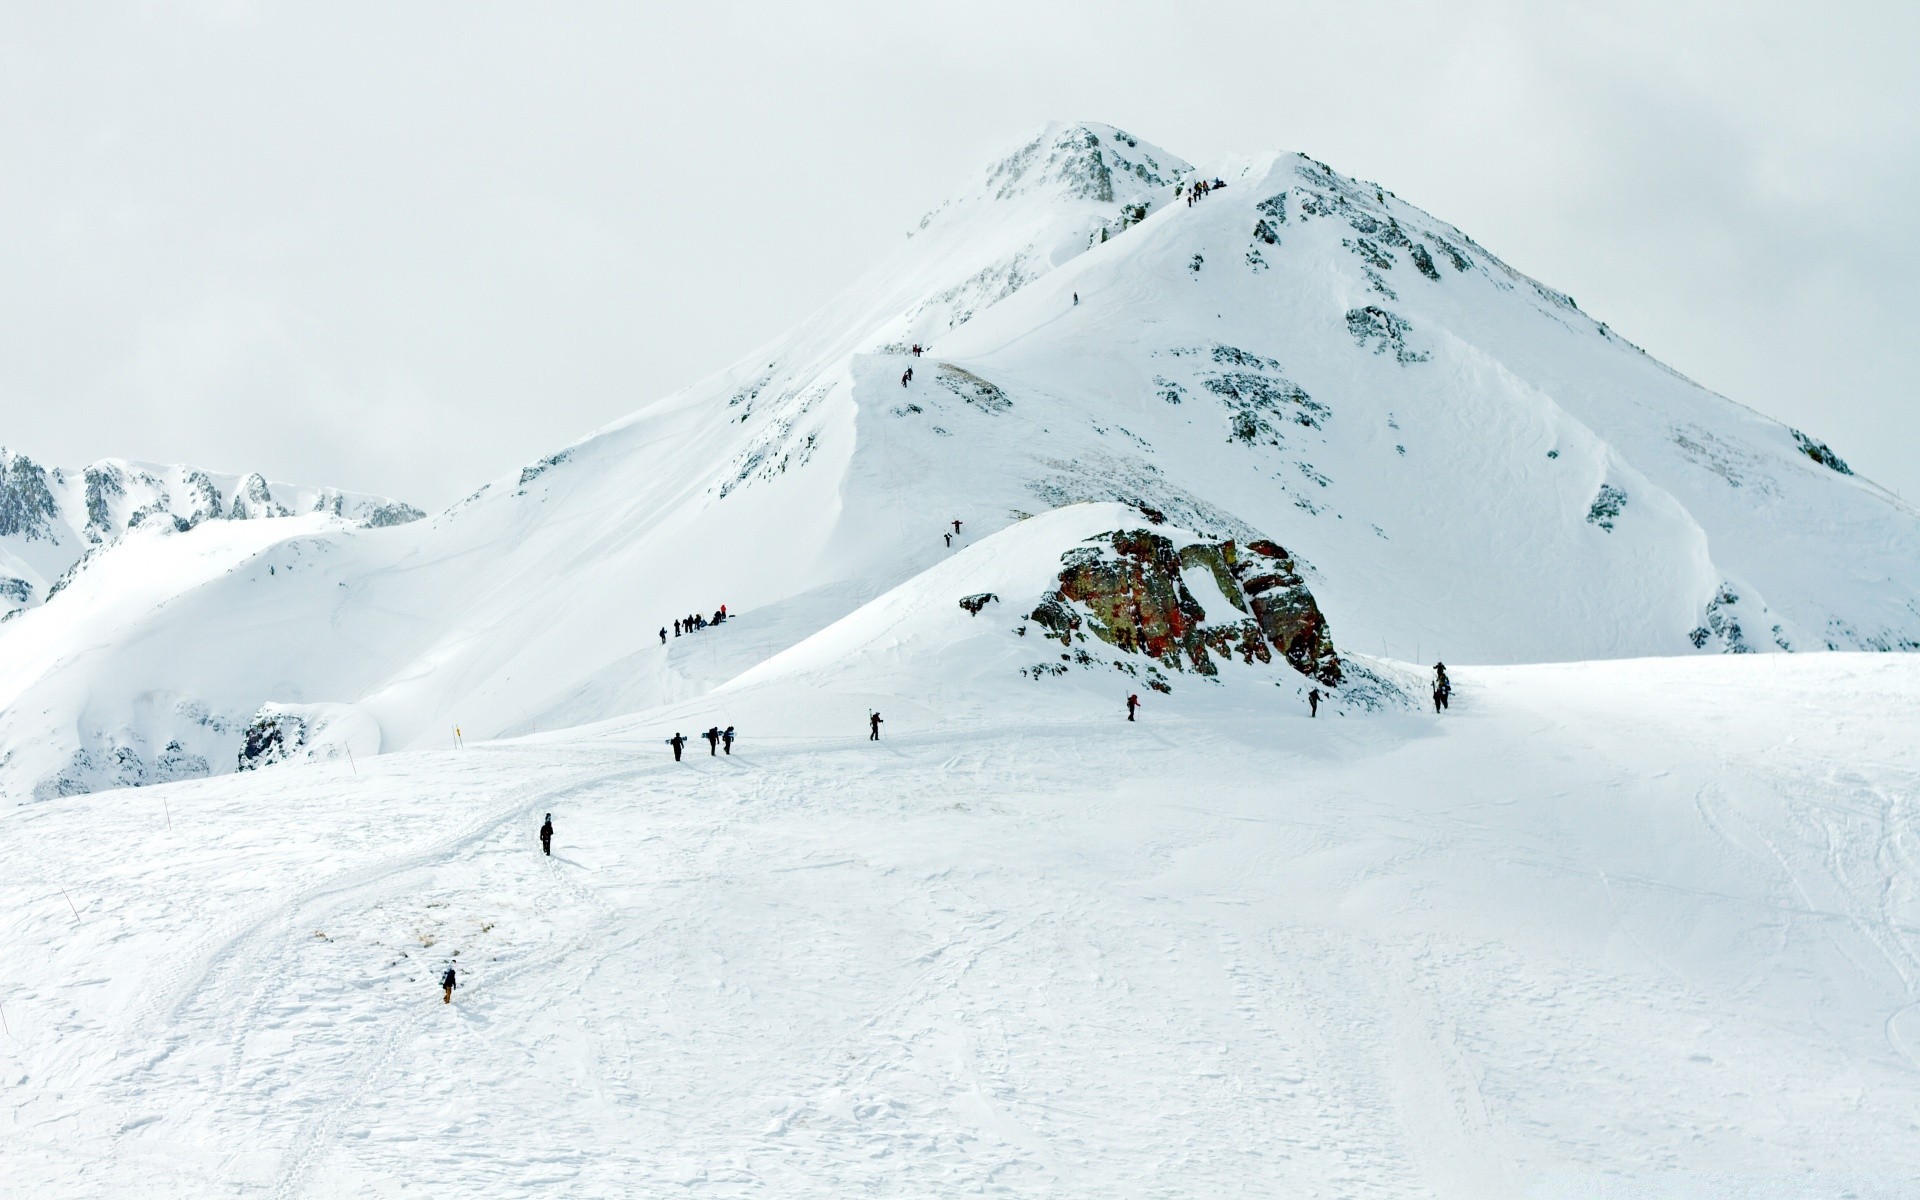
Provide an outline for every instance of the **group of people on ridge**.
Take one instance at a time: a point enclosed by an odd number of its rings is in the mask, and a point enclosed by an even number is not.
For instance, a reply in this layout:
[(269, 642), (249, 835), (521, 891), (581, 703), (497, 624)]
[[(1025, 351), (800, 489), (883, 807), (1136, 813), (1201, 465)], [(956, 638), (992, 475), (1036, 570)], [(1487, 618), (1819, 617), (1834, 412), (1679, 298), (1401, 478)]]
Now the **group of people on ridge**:
[(1191, 207), (1196, 201), (1214, 190), (1224, 189), (1227, 185), (1224, 181), (1217, 178), (1211, 181), (1203, 179), (1197, 181), (1185, 188), (1187, 205)]
[(952, 530), (943, 534), (947, 548), (951, 548), (954, 538), (960, 535), (962, 523), (958, 518), (951, 521)]
[[(672, 629), (674, 637), (679, 637), (684, 632), (690, 633), (696, 630), (723, 623), (727, 618), (727, 606), (723, 604), (716, 611), (710, 619), (698, 614), (692, 614), (674, 621)], [(663, 645), (667, 642), (668, 635), (666, 627), (659, 629), (659, 636)]]

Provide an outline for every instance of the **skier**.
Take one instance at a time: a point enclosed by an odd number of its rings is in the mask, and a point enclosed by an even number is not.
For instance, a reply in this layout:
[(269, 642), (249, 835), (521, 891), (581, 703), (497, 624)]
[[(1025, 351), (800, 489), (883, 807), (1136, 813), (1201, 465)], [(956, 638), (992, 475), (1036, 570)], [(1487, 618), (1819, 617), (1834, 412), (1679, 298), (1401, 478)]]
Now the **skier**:
[(1131, 722), (1135, 721), (1135, 712), (1140, 705), (1140, 701), (1137, 694), (1130, 694), (1127, 699), (1126, 703), (1127, 713), (1127, 720)]
[(449, 963), (440, 980), (443, 990), (443, 1003), (450, 1004), (452, 993), (456, 985), (456, 974), (454, 966)]
[(667, 743), (672, 747), (675, 762), (681, 761), (683, 749), (687, 739), (677, 731), (673, 738), (667, 739)]
[(703, 736), (709, 741), (710, 747), (710, 756), (717, 756), (717, 749), (721, 734), (717, 726), (715, 726), (706, 731)]
[(1322, 694), (1318, 688), (1312, 688), (1308, 694), (1308, 699), (1310, 707), (1310, 717), (1317, 717), (1317, 710)]
[(660, 640), (664, 646), (667, 640), (667, 632), (665, 627), (661, 627), (659, 631)]
[(731, 748), (736, 736), (734, 727), (730, 725), (722, 732), (722, 740), (725, 751), (730, 757), (731, 754)]
[(953, 527), (953, 532), (956, 537), (960, 535), (962, 523), (959, 519), (955, 519), (951, 522)]
[(540, 828), (539, 833), (544, 855), (551, 856), (551, 841), (554, 832), (550, 813), (548, 813), (543, 824)]
[(881, 715), (876, 711), (870, 713), (870, 740), (876, 741), (880, 739), (880, 733), (879, 728), (883, 721)]

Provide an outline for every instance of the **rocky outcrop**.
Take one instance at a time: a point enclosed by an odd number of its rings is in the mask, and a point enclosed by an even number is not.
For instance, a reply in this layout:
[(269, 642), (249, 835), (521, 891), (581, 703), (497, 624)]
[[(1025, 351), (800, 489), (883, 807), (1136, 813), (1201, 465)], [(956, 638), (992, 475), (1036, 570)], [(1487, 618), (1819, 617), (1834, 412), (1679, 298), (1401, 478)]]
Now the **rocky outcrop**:
[(56, 512), (55, 501), (48, 487), (45, 470), (24, 455), (11, 455), (0, 447), (0, 536), (17, 536), (29, 541), (53, 537), (50, 523)]
[(1324, 619), (1289, 554), (1274, 542), (1194, 541), (1183, 546), (1152, 530), (1136, 529), (1103, 534), (1063, 555), (1058, 587), (1044, 596), (1029, 618), (1068, 648), (1090, 634), (1125, 653), (1144, 655), (1170, 670), (1215, 676), (1219, 661), (1268, 664), (1280, 659), (1299, 672), (1330, 686), (1339, 684), (1343, 672)]
[(290, 516), (290, 512), (275, 501), (268, 483), (259, 473), (253, 473), (246, 476), (238, 485), (227, 514), (229, 519), (253, 519)]

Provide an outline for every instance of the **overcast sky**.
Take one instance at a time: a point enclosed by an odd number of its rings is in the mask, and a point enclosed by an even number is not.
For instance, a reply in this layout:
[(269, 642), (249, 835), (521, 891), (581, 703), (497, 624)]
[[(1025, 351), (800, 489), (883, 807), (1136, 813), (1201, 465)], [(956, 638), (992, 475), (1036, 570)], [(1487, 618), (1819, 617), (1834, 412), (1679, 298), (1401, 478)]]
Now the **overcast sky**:
[(120, 455), (382, 492), (433, 507), (731, 361), (805, 315), (881, 256), (987, 159), (1048, 118), (1106, 120), (1190, 158), (1297, 148), (1442, 216), (1701, 383), (1826, 439), (1858, 469), (1920, 502), (1920, 235), (1920, 3), (1507, 0), (1346, 4), (973, 0), (968, 3), (344, 3), (22, 3), (0, 3), (0, 443), (65, 466)]

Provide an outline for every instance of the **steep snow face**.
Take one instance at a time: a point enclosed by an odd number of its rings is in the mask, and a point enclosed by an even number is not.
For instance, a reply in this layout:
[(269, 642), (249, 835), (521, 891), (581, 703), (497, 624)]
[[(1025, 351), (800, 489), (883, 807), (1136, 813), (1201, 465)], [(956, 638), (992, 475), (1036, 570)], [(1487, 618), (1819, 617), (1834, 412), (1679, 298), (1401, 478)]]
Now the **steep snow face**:
[[(53, 620), (65, 596), (0, 627), (0, 784), (12, 798), (100, 785), (96, 765), (218, 730), (208, 769), (229, 770), (263, 704), (347, 704), (377, 723), (384, 749), (551, 729), (703, 695), (920, 577), (959, 550), (1069, 504), (1123, 504), (1135, 516), (1043, 547), (1053, 567), (1088, 536), (1136, 527), (1147, 512), (1209, 544), (1273, 542), (1326, 623), (1339, 655), (1497, 663), (1731, 651), (1920, 647), (1920, 518), (1816, 441), (1697, 388), (1438, 219), (1304, 157), (1273, 154), (1193, 166), (1107, 126), (1052, 126), (989, 168), (859, 284), (744, 362), (480, 489), (444, 514), (394, 529), (327, 528), (270, 542), (217, 571), (182, 568), (168, 597), (132, 619), (80, 604)], [(724, 605), (734, 620), (675, 637), (673, 620)], [(255, 497), (240, 488), (220, 495), (224, 511), (255, 511)], [(7, 513), (38, 512), (30, 487)]]
[(159, 523), (184, 532), (207, 520), (276, 518), (303, 513), (323, 513), (376, 526), (398, 524), (423, 517), (421, 510), (384, 497), (269, 482), (259, 474), (223, 475), (181, 465), (166, 466), (106, 458), (78, 471), (47, 469), (26, 456), (0, 447), (0, 620), (46, 600), (68, 582), (72, 572), (103, 549), (117, 544), (130, 530)]

